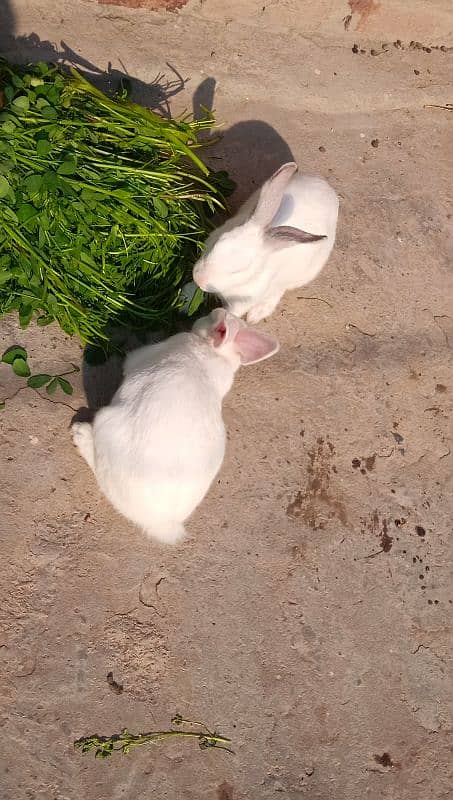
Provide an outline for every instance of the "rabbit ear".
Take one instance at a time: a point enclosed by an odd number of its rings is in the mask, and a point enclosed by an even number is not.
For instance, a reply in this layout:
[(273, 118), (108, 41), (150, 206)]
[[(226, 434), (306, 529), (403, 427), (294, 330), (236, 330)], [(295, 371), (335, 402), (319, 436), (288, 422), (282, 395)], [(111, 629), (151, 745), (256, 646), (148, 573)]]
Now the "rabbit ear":
[(288, 162), (273, 174), (269, 180), (265, 182), (260, 192), (257, 206), (251, 218), (255, 223), (264, 228), (270, 225), (280, 206), (285, 189), (290, 180), (298, 168), (296, 162)]
[(328, 237), (324, 235), (313, 234), (292, 226), (279, 226), (277, 227), (268, 229), (265, 234), (266, 239), (274, 244), (278, 247), (283, 247), (294, 244), (317, 242)]
[(271, 356), (278, 351), (280, 346), (278, 340), (265, 333), (255, 329), (246, 327), (240, 327), (234, 338), (234, 345), (240, 357), (242, 365), (254, 364)]
[(240, 327), (239, 321), (235, 319), (223, 308), (219, 308), (213, 312), (214, 318), (213, 324), (209, 330), (208, 336), (211, 341), (214, 348), (218, 348), (232, 340)]

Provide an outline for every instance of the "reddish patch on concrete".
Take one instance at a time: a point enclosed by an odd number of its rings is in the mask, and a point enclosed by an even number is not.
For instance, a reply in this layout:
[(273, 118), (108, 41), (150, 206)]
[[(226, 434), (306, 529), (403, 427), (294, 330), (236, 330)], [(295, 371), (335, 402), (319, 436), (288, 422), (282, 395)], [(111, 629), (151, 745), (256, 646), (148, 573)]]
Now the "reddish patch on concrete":
[(217, 794), (218, 800), (234, 800), (234, 790), (232, 785), (225, 781), (217, 788)]
[(98, 3), (104, 5), (112, 5), (130, 8), (145, 8), (154, 11), (175, 11), (187, 4), (188, 0), (97, 0)]
[(348, 0), (352, 14), (359, 14), (360, 16), (355, 30), (360, 30), (365, 27), (368, 21), (369, 17), (379, 9), (381, 3), (376, 0)]

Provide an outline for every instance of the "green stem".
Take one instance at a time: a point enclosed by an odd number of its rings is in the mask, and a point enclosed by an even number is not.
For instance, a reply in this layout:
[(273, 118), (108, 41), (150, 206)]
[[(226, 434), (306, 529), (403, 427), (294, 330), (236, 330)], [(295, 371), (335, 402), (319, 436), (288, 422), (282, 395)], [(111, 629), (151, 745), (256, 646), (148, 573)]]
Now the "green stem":
[(145, 734), (141, 734), (134, 736), (130, 734), (122, 738), (117, 741), (122, 744), (121, 748), (114, 749), (123, 749), (123, 745), (132, 746), (141, 746), (153, 741), (161, 741), (171, 737), (205, 739), (213, 744), (211, 745), (222, 744), (226, 745), (231, 743), (231, 740), (225, 737), (212, 734), (203, 734), (193, 731), (185, 731), (172, 730), (168, 731), (161, 731)]
[(233, 752), (229, 747), (231, 740), (224, 736), (208, 730), (204, 723), (186, 720), (178, 715), (172, 719), (172, 724), (183, 724), (194, 725), (201, 728), (201, 731), (179, 730), (172, 729), (165, 731), (158, 731), (136, 734), (132, 734), (126, 728), (119, 734), (115, 734), (109, 737), (104, 737), (95, 735), (80, 738), (74, 742), (74, 746), (84, 753), (94, 750), (96, 758), (105, 758), (111, 756), (113, 752), (121, 752), (126, 755), (131, 748), (145, 745), (149, 743), (162, 741), (172, 738), (197, 739), (201, 749), (216, 747)]
[(72, 370), (61, 373), (51, 377), (64, 377), (72, 374), (77, 373), (81, 370), (79, 368), (74, 366), (74, 367)]

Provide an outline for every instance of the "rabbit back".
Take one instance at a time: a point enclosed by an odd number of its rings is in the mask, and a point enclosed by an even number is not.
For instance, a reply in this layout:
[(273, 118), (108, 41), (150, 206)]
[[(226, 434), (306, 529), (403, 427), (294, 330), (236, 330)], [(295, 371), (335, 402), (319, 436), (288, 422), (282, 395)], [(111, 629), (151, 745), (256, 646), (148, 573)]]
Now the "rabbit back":
[[(109, 407), (99, 410), (93, 424), (95, 473), (100, 487), (116, 509), (151, 535), (163, 541), (174, 541), (184, 534), (183, 523), (203, 498), (222, 463), (225, 447), (225, 432), (221, 412), (221, 398), (205, 366), (198, 362), (192, 351), (179, 350), (165, 357), (165, 346), (152, 345), (131, 354), (125, 366), (125, 379)], [(150, 364), (149, 355), (157, 356), (157, 360)]]
[(326, 263), (334, 246), (339, 206), (338, 198), (332, 187), (323, 178), (296, 174), (290, 182), (285, 192), (279, 209), (272, 222), (272, 228), (280, 226), (290, 226), (326, 236), (326, 238), (311, 244), (297, 244), (272, 253), (268, 259), (274, 273), (274, 279), (279, 288), (286, 290), (300, 287), (313, 280), (320, 272)]

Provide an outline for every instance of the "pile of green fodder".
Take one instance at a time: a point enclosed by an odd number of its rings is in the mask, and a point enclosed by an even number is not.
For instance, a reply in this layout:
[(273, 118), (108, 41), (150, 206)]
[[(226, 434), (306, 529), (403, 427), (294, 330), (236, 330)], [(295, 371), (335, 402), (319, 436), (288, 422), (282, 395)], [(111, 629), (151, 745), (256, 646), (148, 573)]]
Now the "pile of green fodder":
[[(36, 316), (39, 326), (56, 320), (66, 333), (78, 336), (82, 342), (99, 343), (106, 339), (109, 328), (122, 325), (136, 329), (166, 325), (183, 302), (180, 292), (209, 228), (209, 216), (224, 203), (220, 185), (225, 173), (211, 174), (196, 153), (198, 131), (212, 126), (212, 117), (199, 122), (188, 118), (168, 120), (121, 97), (108, 98), (74, 71), (66, 76), (59, 68), (43, 64), (31, 67), (15, 67), (0, 59), (0, 315), (16, 310), (23, 328)], [(200, 291), (192, 299), (190, 314), (203, 299)]]

